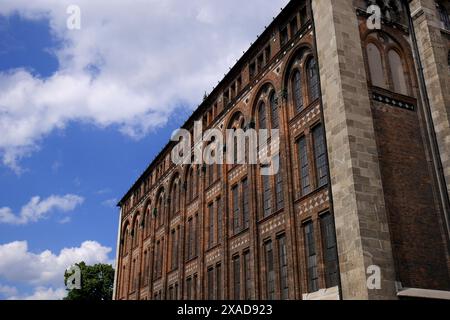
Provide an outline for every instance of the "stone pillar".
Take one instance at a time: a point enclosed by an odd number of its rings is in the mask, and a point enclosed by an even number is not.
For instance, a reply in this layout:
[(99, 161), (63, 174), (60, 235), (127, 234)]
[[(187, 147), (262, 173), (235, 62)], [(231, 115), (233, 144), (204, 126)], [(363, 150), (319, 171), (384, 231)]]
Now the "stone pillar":
[[(372, 117), (362, 50), (355, 8), (351, 0), (312, 0), (323, 102), (323, 107), (331, 177), (331, 181), (340, 270), (342, 294), (343, 299), (395, 299), (395, 272), (388, 226)], [(373, 264), (381, 268), (381, 289), (368, 289), (366, 269)]]
[[(450, 75), (448, 63), (448, 53), (450, 49), (450, 32), (442, 31), (440, 18), (436, 9), (436, 5), (434, 0), (413, 0), (410, 4), (410, 8), (412, 16), (421, 59), (431, 108), (433, 122), (437, 138), (437, 141), (446, 181), (447, 191), (450, 196)], [(447, 38), (443, 33), (448, 33)]]

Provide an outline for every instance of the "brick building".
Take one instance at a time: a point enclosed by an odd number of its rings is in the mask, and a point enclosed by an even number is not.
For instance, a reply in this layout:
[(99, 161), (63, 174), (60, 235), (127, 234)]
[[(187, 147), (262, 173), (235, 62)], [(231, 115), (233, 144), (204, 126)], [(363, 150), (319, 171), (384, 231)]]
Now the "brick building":
[[(201, 120), (205, 129), (276, 128), (280, 130), (280, 172), (272, 176), (260, 176), (257, 165), (174, 165), (170, 158), (174, 143), (170, 141), (120, 201), (120, 228), (118, 238), (114, 299), (394, 299), (404, 296), (427, 297), (448, 297), (450, 287), (449, 225), (450, 159), (450, 2), (430, 0), (395, 1), (357, 0), (293, 0), (287, 5), (186, 122), (182, 128), (192, 131), (194, 121)], [(382, 13), (381, 29), (369, 29), (367, 7), (377, 3)], [(381, 283), (379, 288), (367, 287), (367, 279), (379, 266)]]

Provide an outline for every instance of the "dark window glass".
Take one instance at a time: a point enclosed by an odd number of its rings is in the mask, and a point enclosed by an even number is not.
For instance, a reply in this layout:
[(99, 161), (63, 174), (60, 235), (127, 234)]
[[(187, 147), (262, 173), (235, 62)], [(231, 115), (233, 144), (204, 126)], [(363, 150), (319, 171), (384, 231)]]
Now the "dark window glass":
[(266, 296), (268, 300), (274, 300), (275, 298), (275, 282), (274, 263), (273, 248), (272, 243), (273, 242), (269, 241), (265, 243), (265, 254), (266, 282)]
[(317, 67), (315, 58), (311, 58), (308, 62), (307, 67), (308, 81), (310, 102), (314, 101), (319, 98), (319, 80)]
[(232, 193), (233, 211), (233, 227), (234, 233), (238, 233), (240, 230), (240, 217), (239, 199), (238, 194), (239, 192), (238, 187), (236, 184), (232, 189)]
[(337, 251), (335, 234), (335, 230), (332, 216), (329, 212), (325, 214), (320, 217), (321, 223), (322, 234), (324, 250), (324, 256), (326, 287), (333, 287), (338, 285), (338, 272)]
[(217, 222), (218, 226), (217, 231), (218, 229), (217, 236), (218, 242), (222, 242), (221, 241), (223, 235), (222, 228), (223, 219), (222, 200), (221, 198), (218, 198), (216, 202), (217, 208)]
[(284, 207), (284, 202), (283, 185), (283, 181), (281, 165), (281, 159), (279, 159), (279, 170), (276, 175), (275, 177), (276, 181), (276, 206), (277, 210), (278, 210)]
[(252, 298), (252, 287), (251, 276), (252, 272), (251, 271), (250, 257), (250, 253), (251, 252), (247, 251), (243, 253), (244, 263), (244, 281), (245, 279), (244, 299), (249, 300), (253, 299)]
[(214, 242), (214, 210), (213, 203), (210, 203), (208, 206), (208, 211), (209, 227), (208, 232), (209, 230), (208, 239), (208, 245), (210, 249), (213, 246)]
[(208, 294), (208, 298), (209, 300), (213, 300), (214, 298), (214, 270), (213, 268), (209, 268), (207, 272), (207, 282)]
[(270, 95), (271, 122), (271, 128), (274, 129), (278, 129), (279, 127), (279, 119), (278, 106), (277, 104), (275, 92), (272, 92), (271, 97)]
[(238, 256), (234, 256), (236, 257), (233, 257), (233, 296), (235, 300), (240, 300), (240, 257)]
[(249, 226), (249, 204), (248, 185), (248, 181), (249, 180), (245, 179), (242, 182), (242, 202), (243, 212), (244, 228), (248, 228)]
[(293, 36), (297, 33), (298, 29), (297, 16), (296, 16), (291, 20), (290, 24), (291, 34)]
[(172, 255), (171, 260), (171, 267), (173, 271), (177, 266), (178, 263), (177, 258), (177, 246), (178, 248), (177, 239), (177, 235), (175, 230), (172, 230), (171, 235), (171, 242), (172, 246), (171, 251)]
[(196, 300), (197, 300), (198, 297), (197, 296), (198, 280), (198, 275), (196, 274), (194, 274), (193, 281), (193, 299)]
[(327, 184), (328, 180), (328, 171), (327, 158), (326, 154), (325, 145), (324, 134), (322, 125), (317, 125), (313, 130), (314, 149), (315, 157), (316, 172), (317, 186), (321, 187)]
[(278, 237), (278, 242), (279, 264), (279, 273), (280, 285), (281, 299), (285, 300), (288, 299), (288, 266), (287, 261), (286, 240), (285, 235), (281, 235), (283, 236)]
[(302, 83), (302, 79), (300, 71), (296, 70), (292, 78), (292, 85), (293, 97), (295, 108), (296, 113), (300, 112), (303, 108), (303, 102)]
[(308, 153), (306, 139), (304, 136), (299, 139), (298, 144), (300, 173), (301, 189), (302, 195), (308, 194), (310, 191), (309, 167), (308, 158)]
[(187, 238), (188, 239), (187, 244), (187, 256), (188, 260), (192, 258), (193, 257), (193, 253), (192, 249), (193, 245), (193, 238), (194, 234), (193, 229), (193, 221), (192, 217), (188, 219)]
[(218, 300), (223, 299), (222, 290), (223, 290), (222, 285), (222, 279), (221, 268), (221, 264), (217, 264), (216, 267), (216, 296)]
[(307, 264), (307, 268), (308, 288), (309, 292), (314, 292), (318, 290), (318, 280), (317, 259), (313, 223), (309, 222), (304, 225), (305, 241), (306, 254)]
[(259, 128), (260, 129), (265, 129), (267, 128), (266, 117), (266, 112), (265, 103), (261, 102), (258, 109)]
[(187, 300), (191, 300), (192, 298), (192, 278), (188, 278), (186, 281), (186, 290)]
[(280, 34), (280, 42), (281, 46), (283, 46), (288, 42), (289, 38), (288, 31), (287, 27), (283, 27), (285, 28), (281, 29)]
[(270, 177), (266, 175), (263, 175), (262, 177), (261, 175), (263, 194), (263, 216), (265, 217), (269, 216), (272, 212), (272, 196), (270, 182)]

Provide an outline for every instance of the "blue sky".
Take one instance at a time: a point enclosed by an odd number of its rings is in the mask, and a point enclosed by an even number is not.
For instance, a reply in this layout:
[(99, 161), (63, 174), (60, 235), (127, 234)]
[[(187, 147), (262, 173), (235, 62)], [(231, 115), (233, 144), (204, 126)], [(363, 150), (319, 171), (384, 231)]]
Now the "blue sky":
[(82, 30), (70, 31), (65, 28), (67, 2), (59, 1), (49, 8), (47, 0), (37, 1), (31, 6), (27, 1), (17, 0), (0, 3), (0, 295), (0, 299), (57, 299), (63, 295), (62, 273), (67, 264), (82, 258), (90, 263), (114, 261), (118, 215), (115, 204), (167, 142), (172, 132), (184, 122), (199, 102), (205, 91), (209, 91), (276, 14), (286, 1), (274, 1), (269, 4), (254, 0), (242, 8), (242, 18), (233, 9), (239, 2), (216, 3), (200, 0), (193, 1), (190, 8), (183, 8), (186, 2), (171, 0), (152, 5), (151, 11), (137, 7), (124, 14), (123, 5), (111, 5), (106, 1), (79, 1), (82, 14)]

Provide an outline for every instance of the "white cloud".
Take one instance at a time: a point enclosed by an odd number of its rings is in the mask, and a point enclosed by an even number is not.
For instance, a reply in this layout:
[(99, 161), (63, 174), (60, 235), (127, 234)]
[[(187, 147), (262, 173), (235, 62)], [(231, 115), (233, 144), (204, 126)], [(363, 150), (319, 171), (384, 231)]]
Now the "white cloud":
[(66, 296), (67, 292), (65, 288), (61, 287), (56, 289), (44, 287), (36, 287), (31, 295), (17, 295), (17, 293), (12, 295), (9, 295), (7, 299), (10, 300), (60, 300)]
[(118, 202), (119, 201), (115, 198), (111, 198), (113, 199), (108, 199), (102, 202), (102, 205), (108, 207), (114, 208)]
[(193, 0), (188, 2), (179, 0), (138, 0), (129, 5), (121, 1), (99, 0), (77, 0), (81, 10), (81, 30), (67, 30), (66, 25), (66, 7), (74, 1), (29, 0), (5, 0), (0, 2), (0, 14), (9, 15), (16, 12), (29, 19), (49, 18), (52, 34), (63, 42), (63, 46), (53, 52), (59, 60), (60, 69), (49, 78), (43, 79), (33, 76), (28, 70), (18, 69), (0, 74), (0, 152), (4, 164), (20, 173), (19, 159), (35, 151), (43, 138), (57, 128), (64, 128), (70, 121), (82, 121), (102, 127), (116, 125), (124, 134), (138, 138), (155, 128), (163, 125), (179, 106), (192, 108), (199, 103), (205, 90), (209, 91), (262, 30), (287, 2), (289, 0), (263, 1), (223, 1)]
[(6, 296), (8, 297), (17, 295), (18, 291), (17, 288), (5, 285), (1, 285), (0, 283), (0, 295)]
[[(0, 279), (6, 280), (9, 283), (19, 283), (32, 286), (34, 292), (30, 295), (18, 295), (16, 291), (7, 286), (3, 293), (10, 299), (61, 299), (65, 294), (64, 284), (63, 280), (64, 272), (67, 268), (75, 263), (83, 261), (87, 264), (104, 263), (112, 263), (108, 256), (112, 249), (104, 246), (95, 241), (86, 241), (82, 243), (80, 247), (62, 249), (59, 254), (55, 254), (48, 250), (37, 253), (29, 252), (27, 241), (17, 241), (9, 243), (0, 245)], [(2, 286), (0, 286), (0, 294), (1, 290)]]
[(52, 213), (56, 211), (67, 212), (74, 210), (79, 205), (83, 203), (84, 199), (78, 195), (68, 194), (67, 195), (61, 196), (52, 195), (45, 199), (42, 199), (38, 196), (32, 197), (28, 203), (22, 207), (19, 214), (15, 214), (9, 207), (4, 207), (0, 208), (0, 223), (21, 225), (47, 218)]

